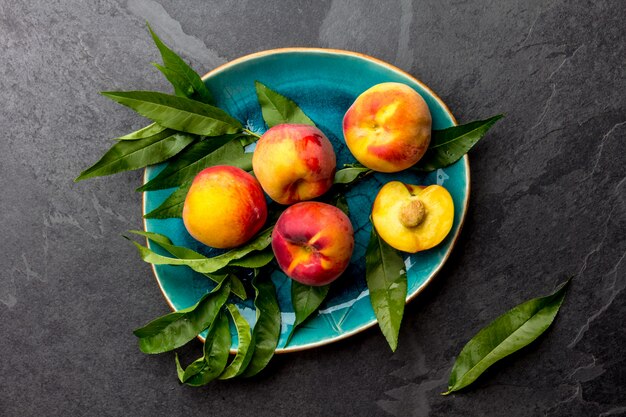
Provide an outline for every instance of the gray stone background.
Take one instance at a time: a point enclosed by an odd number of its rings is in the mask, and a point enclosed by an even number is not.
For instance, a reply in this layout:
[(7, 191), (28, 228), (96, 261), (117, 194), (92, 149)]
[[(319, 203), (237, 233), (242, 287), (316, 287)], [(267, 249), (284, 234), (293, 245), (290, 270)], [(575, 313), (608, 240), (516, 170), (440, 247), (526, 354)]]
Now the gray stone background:
[[(266, 1), (177, 2), (172, 0), (22, 1), (0, 0), (0, 416), (153, 416), (166, 415), (281, 416), (354, 415), (365, 416), (626, 416), (626, 261), (625, 75), (626, 7), (624, 1), (459, 1)], [(178, 385), (172, 355), (142, 355), (130, 330), (168, 311), (149, 269), (119, 236), (123, 231), (141, 227), (139, 171), (75, 184), (71, 180), (109, 146), (106, 139), (141, 126), (145, 121), (98, 95), (98, 91), (117, 89), (166, 89), (166, 81), (148, 64), (159, 57), (144, 26), (146, 21), (201, 72), (250, 52), (285, 46), (315, 46), (348, 49), (376, 56), (407, 70), (436, 90), (462, 122), (504, 112), (508, 115), (471, 154), (472, 194), (468, 217), (459, 242), (445, 268), (426, 292), (408, 306), (397, 352), (393, 355), (376, 329), (320, 349), (276, 357), (269, 369), (257, 378), (194, 389)], [(493, 318), (523, 300), (549, 292), (568, 275), (577, 275), (555, 325), (536, 343), (496, 366), (467, 391), (442, 398), (453, 359), (467, 340)], [(189, 357), (200, 354), (200, 343), (194, 342), (182, 352)]]

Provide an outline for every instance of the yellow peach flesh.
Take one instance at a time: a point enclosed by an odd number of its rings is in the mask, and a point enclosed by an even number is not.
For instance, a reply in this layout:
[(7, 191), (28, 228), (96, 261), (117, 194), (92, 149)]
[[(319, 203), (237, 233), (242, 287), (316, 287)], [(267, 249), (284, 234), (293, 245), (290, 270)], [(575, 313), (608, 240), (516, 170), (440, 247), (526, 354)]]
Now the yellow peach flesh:
[[(372, 220), (378, 234), (383, 240), (396, 249), (411, 253), (426, 250), (438, 245), (448, 234), (452, 227), (454, 216), (454, 204), (448, 191), (443, 187), (436, 185), (424, 187), (406, 184), (396, 181), (392, 181), (383, 186), (376, 197), (372, 211)], [(419, 201), (423, 207), (423, 216), (416, 226), (408, 226), (403, 223), (402, 219), (406, 217), (406, 213), (401, 212), (408, 207), (406, 202)]]

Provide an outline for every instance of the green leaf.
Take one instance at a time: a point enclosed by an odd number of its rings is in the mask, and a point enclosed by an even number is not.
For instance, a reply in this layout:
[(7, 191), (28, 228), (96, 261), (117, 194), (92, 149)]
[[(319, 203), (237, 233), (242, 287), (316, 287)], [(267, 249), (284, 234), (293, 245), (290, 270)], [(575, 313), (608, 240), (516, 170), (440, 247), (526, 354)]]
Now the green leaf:
[(177, 352), (175, 352), (175, 362), (177, 371), (177, 375), (180, 381), (183, 382), (184, 372), (184, 370), (181, 365)]
[(193, 98), (194, 91), (192, 87), (186, 83), (186, 81), (180, 74), (175, 71), (163, 66), (156, 63), (151, 64), (156, 68), (163, 74), (173, 87), (175, 95), (182, 97)]
[(334, 184), (349, 184), (360, 178), (364, 174), (372, 171), (366, 167), (348, 167), (337, 171), (335, 174)]
[(224, 370), (227, 364), (231, 342), (231, 337), (229, 327), (228, 319), (223, 307), (209, 329), (203, 348), (203, 357), (195, 361), (184, 370), (181, 381), (190, 386), (200, 386), (205, 385), (217, 378)]
[(174, 312), (153, 320), (142, 328), (137, 329), (133, 332), (139, 339), (139, 347), (142, 352), (152, 354), (170, 351), (187, 343), (211, 325), (221, 308), (224, 304), (230, 291), (230, 284), (228, 280), (224, 280), (211, 292), (203, 296), (196, 305), (184, 311)]
[(164, 66), (157, 66), (164, 69), (163, 73), (173, 86), (175, 90), (185, 94), (185, 96), (208, 104), (212, 104), (212, 95), (200, 77), (185, 61), (162, 42), (149, 25), (147, 26), (155, 43), (161, 54)]
[(462, 389), (473, 382), (488, 368), (496, 362), (526, 346), (539, 337), (553, 322), (565, 297), (568, 281), (564, 283), (552, 294), (544, 297), (532, 299), (517, 306), (495, 319), (489, 325), (478, 332), (463, 348), (456, 360), (451, 373), (448, 385), (448, 390), (444, 395)]
[(268, 248), (261, 251), (256, 251), (252, 252), (245, 256), (239, 259), (229, 262), (228, 266), (234, 266), (248, 268), (260, 268), (270, 263), (274, 258), (274, 254), (272, 248)]
[(156, 123), (152, 123), (152, 124), (133, 132), (123, 136), (113, 139), (118, 141), (125, 140), (135, 140), (147, 138), (157, 134), (163, 131), (167, 128)]
[(228, 165), (238, 167), (246, 171), (252, 170), (252, 153), (246, 153), (240, 141), (232, 139), (236, 136), (228, 135), (200, 141), (190, 146), (182, 152), (174, 159), (153, 179), (137, 189), (137, 191), (149, 191), (169, 188), (180, 185), (193, 180), (198, 173), (208, 167), (219, 165)]
[(330, 204), (335, 206), (341, 210), (348, 216), (350, 215), (349, 207), (348, 202), (345, 196), (345, 194), (341, 193), (337, 193), (330, 199)]
[(203, 274), (216, 282), (220, 282), (225, 279), (224, 276), (228, 276), (231, 283), (231, 292), (235, 295), (242, 300), (247, 300), (247, 295), (246, 290), (241, 280), (235, 275), (231, 273), (226, 274)]
[(233, 304), (227, 304), (226, 306), (235, 325), (238, 337), (238, 347), (236, 355), (230, 363), (219, 377), (221, 380), (233, 378), (241, 374), (247, 367), (252, 357), (253, 349), (250, 349), (251, 343), (251, 329), (249, 324), (241, 314), (237, 306)]
[(392, 351), (397, 350), (398, 336), (405, 305), (407, 293), (407, 279), (404, 262), (399, 252), (390, 246), (380, 238), (373, 227), (366, 253), (366, 280), (370, 295), (370, 300), (379, 325)]
[(101, 94), (131, 109), (163, 126), (184, 132), (208, 136), (217, 136), (241, 132), (242, 126), (238, 121), (219, 108), (190, 99), (158, 92), (142, 91), (133, 91), (123, 92), (102, 92)]
[(185, 200), (190, 187), (191, 187), (191, 181), (182, 185), (176, 190), (160, 205), (155, 209), (150, 212), (145, 214), (143, 217), (147, 219), (181, 218)]
[[(204, 256), (188, 248), (174, 245), (168, 237), (164, 235), (156, 233), (138, 230), (129, 230), (129, 233), (145, 237), (160, 246), (174, 256), (180, 259), (195, 259), (204, 258)], [(231, 288), (231, 292), (241, 299), (244, 300), (248, 298), (244, 287), (241, 281), (234, 275), (230, 274)], [(202, 274), (217, 283), (219, 283), (229, 276), (229, 274), (210, 274), (206, 273)]]
[(199, 168), (199, 162), (218, 149), (234, 139), (238, 135), (224, 135), (198, 141), (187, 148), (170, 161), (167, 165), (157, 176), (135, 190), (138, 191), (149, 191), (170, 188), (183, 184), (192, 180), (198, 172), (206, 167)]
[(173, 131), (168, 129), (149, 137), (137, 140), (121, 141), (114, 144), (104, 155), (101, 159), (92, 166), (81, 173), (75, 180), (76, 182), (82, 180), (95, 177), (109, 175), (125, 171), (143, 168), (149, 165), (159, 163), (170, 158), (178, 153), (195, 140), (195, 136)]
[(455, 126), (445, 129), (432, 131), (431, 142), (429, 147), (425, 154), (412, 169), (414, 170), (427, 172), (446, 167), (456, 162), (464, 156), (487, 132), (497, 121), (504, 117), (504, 115), (498, 115), (485, 120), (471, 122), (463, 125)]
[(253, 279), (252, 284), (255, 289), (256, 294), (254, 303), (256, 308), (256, 312), (257, 320), (254, 327), (252, 338), (252, 344), (254, 348), (250, 362), (248, 366), (242, 375), (245, 377), (250, 377), (255, 375), (265, 368), (273, 356), (279, 340), (281, 328), (281, 316), (275, 288), (269, 276), (256, 275)]
[(197, 253), (197, 257), (184, 259), (172, 258), (160, 255), (145, 247), (133, 241), (131, 241), (138, 249), (143, 260), (146, 262), (159, 265), (161, 264), (170, 265), (185, 265), (200, 273), (214, 273), (231, 264), (232, 262), (240, 259), (254, 251), (260, 251), (268, 247), (271, 242), (271, 235), (272, 227), (261, 232), (252, 240), (248, 243), (225, 253), (214, 257), (209, 258)]
[(299, 108), (297, 104), (290, 99), (270, 89), (262, 83), (256, 81), (255, 83), (258, 100), (261, 107), (263, 118), (269, 128), (281, 124), (289, 123), (292, 124), (305, 124), (315, 126), (315, 123)]
[(320, 286), (310, 286), (302, 284), (296, 281), (292, 280), (291, 285), (291, 299), (295, 314), (295, 321), (291, 332), (285, 344), (286, 347), (289, 343), (297, 327), (301, 324), (314, 312), (318, 309), (326, 297), (329, 291), (330, 285)]

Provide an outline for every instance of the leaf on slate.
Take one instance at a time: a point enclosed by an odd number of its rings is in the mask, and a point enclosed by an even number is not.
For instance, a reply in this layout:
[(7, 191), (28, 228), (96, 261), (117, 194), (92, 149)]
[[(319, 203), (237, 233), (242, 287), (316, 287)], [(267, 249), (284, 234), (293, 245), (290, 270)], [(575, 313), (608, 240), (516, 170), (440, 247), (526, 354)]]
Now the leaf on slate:
[(261, 232), (252, 240), (246, 244), (220, 255), (209, 258), (199, 254), (197, 258), (184, 259), (172, 258), (160, 255), (134, 241), (131, 241), (138, 249), (143, 260), (146, 262), (159, 265), (161, 264), (170, 265), (185, 265), (200, 273), (214, 273), (231, 264), (232, 262), (240, 259), (254, 251), (260, 251), (268, 247), (271, 242), (271, 235), (272, 227)]
[(212, 95), (200, 77), (183, 59), (164, 44), (161, 40), (154, 32), (148, 24), (148, 28), (155, 43), (160, 52), (166, 72), (162, 71), (168, 80), (173, 86), (176, 91), (185, 92), (185, 96), (208, 104), (212, 104)]
[(497, 318), (486, 327), (479, 331), (463, 348), (456, 360), (451, 373), (448, 385), (448, 390), (444, 395), (462, 389), (473, 382), (488, 368), (496, 362), (526, 346), (532, 342), (548, 329), (554, 320), (564, 299), (569, 280), (564, 283), (551, 295), (530, 300), (515, 307)]
[(135, 190), (138, 191), (149, 191), (170, 188), (186, 183), (194, 178), (195, 174), (191, 175), (191, 172), (199, 172), (203, 169), (194, 169), (198, 162), (209, 155), (216, 150), (232, 140), (239, 135), (225, 135), (216, 137), (200, 140), (192, 144), (170, 161), (164, 169), (158, 173), (155, 177)]
[(136, 140), (145, 138), (150, 137), (165, 130), (167, 128), (156, 123), (152, 123), (145, 127), (133, 132), (126, 135), (115, 138), (113, 139), (118, 141), (125, 140)]
[[(190, 386), (200, 386), (205, 385), (214, 380), (223, 372), (227, 364), (231, 342), (231, 338), (228, 319), (223, 307), (209, 329), (203, 348), (203, 357), (195, 361), (184, 370), (181, 379), (179, 375), (180, 381)], [(176, 369), (180, 366), (179, 362)]]
[(184, 370), (181, 365), (177, 352), (175, 352), (175, 361), (177, 372), (177, 376), (182, 383), (184, 375)]
[(208, 136), (217, 136), (238, 133), (242, 128), (240, 122), (233, 118), (224, 111), (216, 107), (187, 98), (158, 92), (144, 91), (114, 91), (110, 92), (104, 92), (100, 94), (134, 110), (138, 113), (166, 127), (184, 132)]
[(190, 187), (191, 187), (191, 181), (182, 185), (175, 191), (158, 207), (150, 212), (145, 214), (143, 217), (147, 219), (181, 218), (185, 200)]
[(446, 167), (456, 162), (464, 156), (487, 132), (497, 121), (504, 117), (504, 115), (498, 115), (485, 120), (471, 122), (463, 125), (455, 126), (441, 130), (433, 130), (430, 145), (424, 156), (411, 169), (424, 172), (429, 172), (437, 169)]
[(349, 167), (338, 170), (335, 174), (334, 184), (349, 184), (360, 178), (364, 174), (371, 171), (368, 167)]
[[(182, 246), (175, 246), (167, 236), (160, 234), (151, 232), (136, 230), (129, 230), (129, 233), (145, 237), (160, 246), (174, 256), (180, 259), (200, 259), (205, 257), (197, 252)], [(241, 299), (244, 300), (248, 298), (244, 287), (241, 281), (234, 275), (230, 274), (231, 287), (231, 292)], [(220, 273), (210, 274), (206, 273), (202, 274), (217, 283), (222, 282), (229, 274), (218, 274)]]
[(272, 90), (260, 82), (256, 81), (255, 83), (258, 101), (261, 107), (263, 118), (269, 128), (281, 124), (289, 123), (292, 124), (305, 124), (315, 126), (315, 124), (298, 106), (294, 101)]
[(275, 288), (269, 276), (262, 276), (257, 274), (253, 279), (252, 284), (255, 289), (255, 303), (257, 320), (254, 327), (252, 337), (252, 344), (254, 348), (250, 362), (242, 375), (245, 377), (250, 377), (255, 375), (265, 368), (273, 356), (279, 340), (281, 329), (281, 316)]
[(244, 148), (238, 140), (232, 140), (234, 136), (230, 135), (202, 140), (190, 146), (167, 165), (156, 177), (137, 189), (137, 191), (149, 191), (170, 188), (192, 181), (199, 172), (209, 167), (219, 165), (228, 165), (238, 167), (246, 171), (252, 170), (252, 153), (245, 153)]
[(310, 286), (302, 284), (296, 281), (292, 280), (291, 285), (291, 299), (295, 314), (295, 321), (291, 332), (285, 344), (286, 347), (289, 343), (297, 327), (301, 324), (314, 312), (318, 309), (326, 297), (329, 291), (330, 285), (320, 286)]
[(82, 180), (95, 177), (109, 175), (125, 171), (143, 168), (150, 165), (162, 162), (172, 157), (196, 140), (195, 136), (167, 129), (150, 137), (138, 140), (120, 141), (114, 144), (104, 155), (101, 159), (92, 166), (81, 173), (75, 180), (76, 182)]
[(196, 305), (185, 310), (168, 314), (152, 321), (145, 326), (134, 331), (135, 336), (139, 337), (139, 346), (142, 352), (152, 354), (170, 351), (187, 343), (211, 325), (225, 302), (230, 291), (230, 284), (228, 280), (224, 280), (211, 292), (203, 296)]
[(175, 71), (156, 63), (151, 64), (160, 71), (170, 83), (174, 89), (174, 94), (180, 97), (185, 97), (193, 99), (194, 92), (193, 87), (186, 82), (182, 75)]
[(250, 349), (251, 337), (251, 329), (249, 324), (241, 314), (237, 306), (233, 304), (227, 304), (226, 306), (237, 331), (238, 339), (238, 346), (236, 355), (230, 363), (219, 377), (221, 380), (233, 378), (241, 374), (247, 367), (252, 357), (253, 349)]
[(403, 316), (407, 293), (407, 278), (404, 262), (399, 252), (390, 246), (380, 238), (373, 227), (366, 253), (366, 280), (370, 295), (370, 300), (379, 325), (392, 351), (396, 351), (398, 340), (398, 335)]

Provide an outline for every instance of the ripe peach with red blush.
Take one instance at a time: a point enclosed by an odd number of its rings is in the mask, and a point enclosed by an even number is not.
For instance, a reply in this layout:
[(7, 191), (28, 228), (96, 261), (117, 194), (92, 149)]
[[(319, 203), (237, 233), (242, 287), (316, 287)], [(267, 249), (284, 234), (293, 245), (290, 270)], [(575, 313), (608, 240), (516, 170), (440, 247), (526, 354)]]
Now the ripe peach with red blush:
[(286, 209), (279, 218), (272, 233), (272, 247), (277, 261), (281, 269), (291, 278), (305, 285), (320, 286), (328, 284), (340, 276), (348, 266), (354, 247), (353, 228), (348, 217), (338, 208), (324, 203), (316, 202), (301, 202)]
[(263, 134), (257, 143), (252, 160), (254, 173), (265, 192), (276, 202), (287, 205), (321, 196), (332, 186), (336, 165), (336, 157), (331, 143), (319, 129), (313, 126), (301, 124), (282, 124), (273, 127)]
[(346, 143), (354, 157), (363, 165), (373, 170), (383, 172), (398, 172), (410, 167), (419, 161), (426, 151), (430, 143), (432, 119), (428, 106), (420, 94), (410, 87), (400, 83), (389, 82), (376, 85), (362, 93), (349, 108), (343, 119), (343, 130)]

